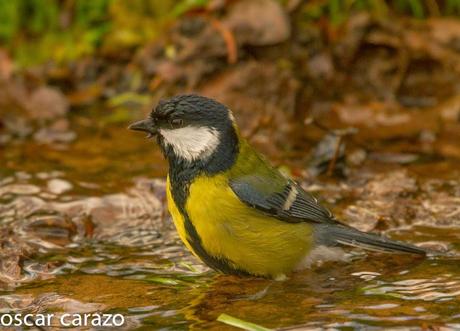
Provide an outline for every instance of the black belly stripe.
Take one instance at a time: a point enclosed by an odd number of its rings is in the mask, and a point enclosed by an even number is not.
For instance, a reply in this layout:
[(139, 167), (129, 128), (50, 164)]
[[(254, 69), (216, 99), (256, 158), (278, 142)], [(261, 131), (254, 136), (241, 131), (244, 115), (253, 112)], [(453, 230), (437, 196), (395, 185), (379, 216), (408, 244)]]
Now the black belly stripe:
[(216, 257), (209, 254), (202, 245), (202, 241), (193, 224), (187, 214), (183, 214), (185, 222), (185, 228), (187, 236), (187, 240), (190, 245), (195, 253), (210, 267), (215, 270), (222, 272), (226, 274), (243, 275), (251, 275), (247, 271), (234, 267), (227, 258), (220, 257)]
[[(186, 233), (186, 239), (192, 248), (195, 254), (206, 264), (213, 269), (227, 274), (242, 275), (250, 275), (250, 273), (244, 270), (234, 267), (234, 265), (231, 261), (224, 257), (217, 257), (212, 255), (207, 252), (202, 243), (202, 240), (188, 214), (185, 207), (189, 189), (189, 184), (184, 185), (182, 180), (177, 181), (172, 177), (170, 177), (171, 185), (171, 193), (175, 203), (184, 220), (184, 226)], [(183, 183), (180, 185), (177, 183)]]
[(184, 225), (186, 233), (186, 239), (197, 256), (211, 268), (227, 274), (244, 275), (251, 275), (246, 271), (235, 267), (233, 263), (224, 257), (217, 257), (208, 253), (202, 244), (202, 240), (198, 233), (185, 208), (190, 186), (194, 178), (201, 174), (211, 175), (219, 173), (228, 169), (234, 164), (238, 153), (238, 139), (232, 126), (227, 133), (221, 135), (222, 139), (217, 149), (211, 157), (204, 163), (198, 159), (193, 162), (189, 162), (177, 157), (173, 152), (169, 146), (162, 145), (165, 152), (169, 160), (170, 166), (169, 174), (171, 187), (171, 193), (175, 203), (184, 220)]

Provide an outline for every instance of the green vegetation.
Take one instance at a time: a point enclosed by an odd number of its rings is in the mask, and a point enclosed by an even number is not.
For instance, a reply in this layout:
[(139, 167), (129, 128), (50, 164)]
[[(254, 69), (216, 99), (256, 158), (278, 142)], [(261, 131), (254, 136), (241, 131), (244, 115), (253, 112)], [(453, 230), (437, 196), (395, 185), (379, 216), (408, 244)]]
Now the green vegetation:
[(224, 314), (220, 314), (216, 321), (218, 321), (228, 325), (234, 326), (234, 327), (249, 331), (272, 331), (272, 330), (256, 324), (239, 319), (229, 315), (222, 313)]
[[(97, 50), (114, 55), (121, 49), (140, 46), (156, 38), (161, 32), (165, 24), (194, 8), (207, 6), (208, 0), (131, 0), (94, 0), (90, 1), (74, 0), (18, 0), (14, 1), (0, 0), (0, 42), (4, 44), (18, 64), (22, 66), (45, 62), (49, 60), (60, 62), (72, 60), (93, 54)], [(390, 13), (405, 14), (421, 19), (441, 15), (460, 15), (460, 0), (447, 0), (443, 1), (425, 0), (316, 0), (305, 2), (302, 8), (302, 17), (308, 20), (315, 20), (325, 17), (335, 24), (343, 22), (353, 11), (367, 11), (376, 16), (384, 16)], [(286, 0), (279, 0), (284, 4)]]
[(195, 7), (205, 5), (208, 0), (184, 0), (180, 1), (168, 0), (135, 0), (131, 1), (115, 0), (94, 0), (90, 1), (68, 0), (47, 0), (46, 3), (40, 0), (20, 0), (14, 1), (0, 0), (0, 43), (5, 44), (17, 62), (23, 66), (53, 60), (59, 62), (71, 60), (93, 54), (95, 50), (100, 48), (108, 52), (115, 51), (121, 48), (132, 47), (144, 44), (155, 38), (158, 34), (165, 22), (174, 18)]
[(337, 24), (343, 21), (352, 13), (358, 11), (366, 11), (377, 17), (382, 17), (394, 13), (401, 15), (409, 15), (419, 19), (435, 16), (445, 15), (449, 16), (460, 15), (460, 0), (447, 0), (443, 1), (431, 0), (326, 0), (324, 1), (309, 1), (305, 6), (303, 12), (306, 18), (313, 19), (318, 19), (323, 17), (327, 17), (333, 23)]
[(17, 61), (22, 64), (27, 64), (46, 61), (51, 58), (58, 61), (76, 58), (93, 52), (100, 43), (104, 34), (108, 32), (110, 25), (107, 11), (111, 0), (83, 1), (68, 1), (48, 0), (45, 6), (43, 1), (37, 0), (20, 0), (16, 1), (0, 0), (0, 40), (5, 43)]

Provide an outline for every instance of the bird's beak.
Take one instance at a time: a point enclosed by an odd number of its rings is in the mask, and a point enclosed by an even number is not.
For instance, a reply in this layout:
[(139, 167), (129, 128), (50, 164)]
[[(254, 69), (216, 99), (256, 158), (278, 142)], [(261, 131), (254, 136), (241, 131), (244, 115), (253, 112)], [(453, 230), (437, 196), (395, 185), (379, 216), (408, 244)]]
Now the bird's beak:
[(148, 138), (155, 136), (158, 132), (158, 130), (151, 119), (148, 119), (150, 118), (139, 121), (138, 121), (129, 125), (128, 129), (138, 131), (148, 132)]

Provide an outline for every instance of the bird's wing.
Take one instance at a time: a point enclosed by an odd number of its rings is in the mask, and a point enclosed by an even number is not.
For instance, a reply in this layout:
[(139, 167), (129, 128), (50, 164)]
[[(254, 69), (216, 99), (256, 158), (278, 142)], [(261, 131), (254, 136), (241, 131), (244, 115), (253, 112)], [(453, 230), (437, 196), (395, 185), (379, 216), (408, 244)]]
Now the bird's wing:
[(291, 180), (283, 177), (278, 173), (274, 172), (271, 176), (257, 175), (251, 174), (229, 179), (229, 184), (233, 191), (241, 201), (252, 207), (260, 210), (283, 221), (296, 222), (335, 223), (332, 213), (328, 210), (320, 205), (314, 197), (302, 189), (298, 184)]
[(336, 220), (330, 211), (318, 204), (315, 198), (306, 192), (297, 184), (291, 180), (286, 180), (283, 190), (276, 190), (279, 183), (276, 179), (253, 175), (247, 175), (230, 181), (230, 186), (239, 199), (252, 207), (283, 221), (292, 222), (312, 222), (318, 224), (316, 228), (316, 241), (327, 246), (343, 245), (347, 246), (360, 247), (364, 249), (385, 252), (399, 252), (426, 255), (427, 251), (412, 245), (393, 240), (370, 233), (365, 233), (345, 225)]
[(239, 161), (229, 175), (229, 185), (238, 198), (246, 204), (280, 220), (293, 223), (308, 222), (317, 224), (315, 232), (316, 241), (327, 246), (343, 245), (361, 247), (366, 249), (390, 252), (403, 252), (424, 255), (428, 252), (418, 247), (369, 233), (365, 233), (341, 223), (335, 219), (331, 212), (319, 204), (316, 199), (292, 180), (284, 177), (278, 170), (273, 168), (261, 157), (250, 149), (247, 144), (243, 144), (241, 148), (245, 148), (244, 159)]

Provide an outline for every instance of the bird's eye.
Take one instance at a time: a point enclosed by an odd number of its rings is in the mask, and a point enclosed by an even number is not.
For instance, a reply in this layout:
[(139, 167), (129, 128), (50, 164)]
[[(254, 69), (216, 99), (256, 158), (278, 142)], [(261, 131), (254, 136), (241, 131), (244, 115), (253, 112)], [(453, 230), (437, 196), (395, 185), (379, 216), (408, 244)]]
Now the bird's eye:
[(170, 122), (171, 126), (176, 127), (183, 125), (183, 120), (178, 118), (174, 118), (176, 119), (172, 119)]

